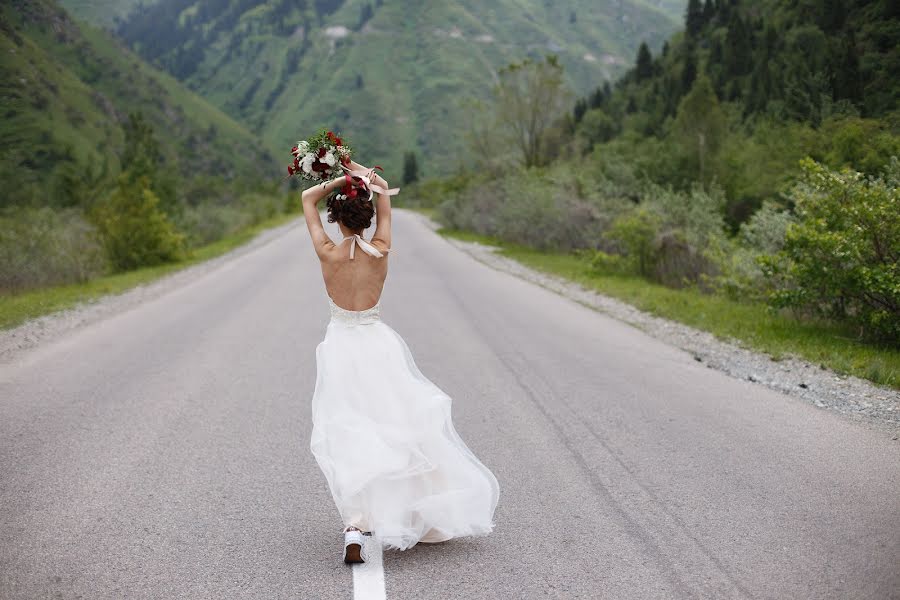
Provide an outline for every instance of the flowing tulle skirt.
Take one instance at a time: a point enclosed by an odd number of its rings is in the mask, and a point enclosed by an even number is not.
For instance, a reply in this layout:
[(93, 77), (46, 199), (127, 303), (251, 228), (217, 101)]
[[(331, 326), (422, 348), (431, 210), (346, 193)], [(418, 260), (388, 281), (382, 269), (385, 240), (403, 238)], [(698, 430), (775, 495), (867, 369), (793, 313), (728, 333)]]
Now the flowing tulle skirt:
[(326, 478), (334, 500), (345, 524), (369, 531), (387, 548), (407, 549), (419, 542), (438, 542), (461, 536), (487, 535), (493, 529), (493, 514), (499, 498), (499, 486), (494, 474), (479, 461), (456, 432), (451, 420), (451, 398), (420, 372), (404, 339), (378, 317), (360, 318), (364, 313), (340, 309), (332, 304), (332, 316), (324, 340), (316, 347), (317, 379), (312, 402), (313, 429), (310, 448)]

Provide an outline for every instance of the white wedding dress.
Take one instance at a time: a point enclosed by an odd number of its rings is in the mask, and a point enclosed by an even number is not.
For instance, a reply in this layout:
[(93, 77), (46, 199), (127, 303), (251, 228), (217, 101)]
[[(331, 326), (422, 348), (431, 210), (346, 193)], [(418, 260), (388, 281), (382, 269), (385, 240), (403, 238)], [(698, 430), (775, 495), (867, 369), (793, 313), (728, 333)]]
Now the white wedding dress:
[[(493, 473), (480, 462), (455, 431), (451, 418), (451, 398), (420, 372), (404, 339), (380, 318), (380, 301), (370, 309), (351, 312), (340, 307), (328, 296), (331, 314), (324, 339), (316, 348), (317, 376), (312, 402), (313, 428), (310, 447), (325, 478), (344, 523), (372, 533), (384, 547), (405, 550), (420, 542), (438, 542), (457, 537), (485, 535), (493, 530), (493, 515), (499, 498), (499, 485)], [(351, 240), (351, 253), (356, 242), (367, 254), (377, 250), (361, 238)]]

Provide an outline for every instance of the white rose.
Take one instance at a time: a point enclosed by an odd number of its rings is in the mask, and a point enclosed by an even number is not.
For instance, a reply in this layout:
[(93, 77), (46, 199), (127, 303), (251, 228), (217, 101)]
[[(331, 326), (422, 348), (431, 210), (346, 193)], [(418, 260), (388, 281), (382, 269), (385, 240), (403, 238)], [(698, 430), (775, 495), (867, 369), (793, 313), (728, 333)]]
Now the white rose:
[(297, 143), (297, 147), (300, 152), (305, 154), (309, 149), (309, 145), (307, 141), (304, 140)]
[(337, 162), (335, 156), (331, 153), (333, 152), (327, 152), (323, 158), (322, 161), (326, 164), (330, 166), (334, 166)]
[(304, 157), (301, 162), (301, 167), (303, 171), (309, 174), (312, 174), (312, 165), (315, 160), (315, 155), (311, 153), (307, 153)]

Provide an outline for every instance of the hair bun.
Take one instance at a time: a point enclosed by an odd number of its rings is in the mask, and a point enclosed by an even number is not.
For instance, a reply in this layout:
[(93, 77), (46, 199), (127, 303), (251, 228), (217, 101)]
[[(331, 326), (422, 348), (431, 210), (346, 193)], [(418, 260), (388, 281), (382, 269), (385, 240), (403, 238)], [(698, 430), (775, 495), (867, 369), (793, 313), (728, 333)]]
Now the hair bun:
[(355, 187), (358, 194), (354, 197), (350, 197), (339, 190), (330, 195), (326, 202), (328, 213), (328, 223), (338, 222), (353, 230), (369, 228), (374, 214), (374, 207), (371, 201), (371, 193), (368, 189), (361, 187)]

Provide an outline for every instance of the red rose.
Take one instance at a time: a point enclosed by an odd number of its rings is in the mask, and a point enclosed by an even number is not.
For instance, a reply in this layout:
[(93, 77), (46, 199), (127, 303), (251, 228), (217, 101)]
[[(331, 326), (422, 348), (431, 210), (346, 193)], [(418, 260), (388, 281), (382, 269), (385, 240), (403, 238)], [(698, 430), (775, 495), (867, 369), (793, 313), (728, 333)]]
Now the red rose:
[(319, 148), (319, 149), (317, 154), (318, 158), (323, 158), (327, 152), (325, 148), (323, 147)]

